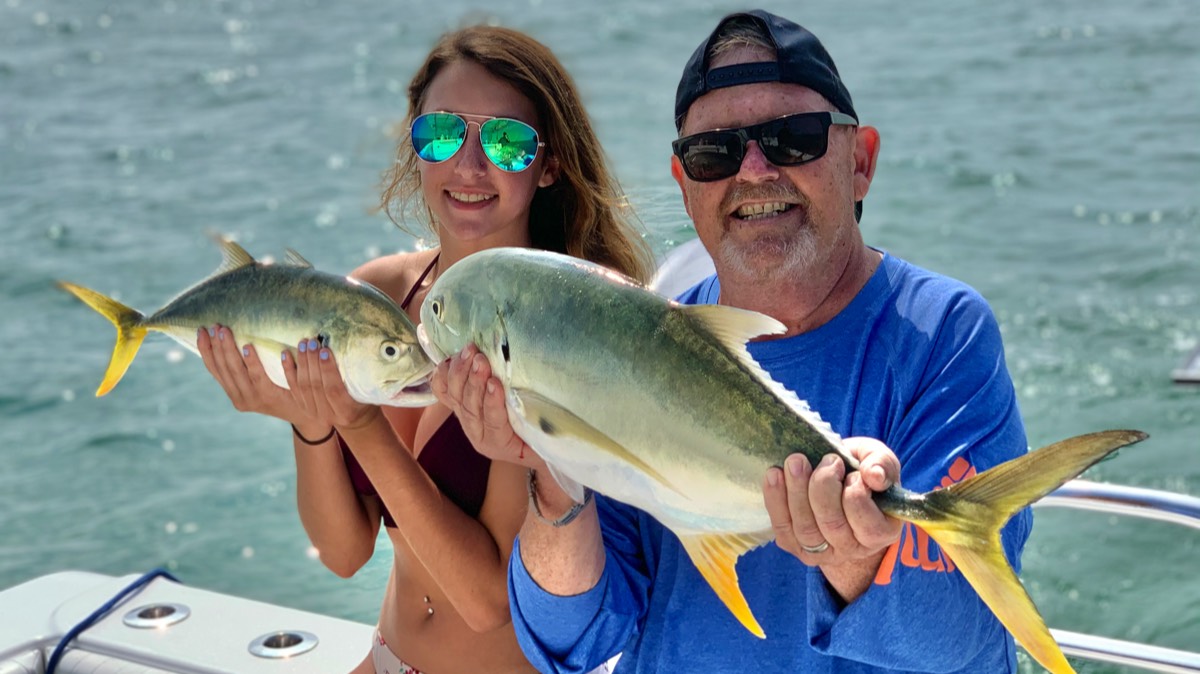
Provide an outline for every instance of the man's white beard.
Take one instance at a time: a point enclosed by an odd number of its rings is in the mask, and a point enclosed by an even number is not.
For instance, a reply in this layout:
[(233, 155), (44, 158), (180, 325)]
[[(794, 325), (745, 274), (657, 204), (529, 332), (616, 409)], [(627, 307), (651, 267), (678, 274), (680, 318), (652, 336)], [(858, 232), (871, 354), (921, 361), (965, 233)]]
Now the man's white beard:
[(807, 225), (784, 236), (776, 234), (763, 236), (746, 243), (739, 243), (724, 235), (718, 245), (718, 254), (726, 269), (739, 276), (751, 278), (764, 282), (794, 277), (804, 274), (819, 262), (818, 242), (815, 232)]

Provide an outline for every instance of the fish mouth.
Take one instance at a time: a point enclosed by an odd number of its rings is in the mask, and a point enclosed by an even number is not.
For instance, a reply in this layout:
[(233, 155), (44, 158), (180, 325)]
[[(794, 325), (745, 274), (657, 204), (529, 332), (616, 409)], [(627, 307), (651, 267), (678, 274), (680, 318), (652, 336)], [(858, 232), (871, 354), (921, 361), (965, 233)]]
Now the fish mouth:
[(443, 353), (440, 348), (429, 339), (423, 323), (417, 325), (416, 329), (418, 341), (427, 356), (435, 363), (440, 363), (448, 358), (447, 354)]
[(391, 405), (405, 407), (421, 407), (430, 405), (436, 402), (429, 379), (429, 374), (420, 379), (406, 385), (390, 397)]

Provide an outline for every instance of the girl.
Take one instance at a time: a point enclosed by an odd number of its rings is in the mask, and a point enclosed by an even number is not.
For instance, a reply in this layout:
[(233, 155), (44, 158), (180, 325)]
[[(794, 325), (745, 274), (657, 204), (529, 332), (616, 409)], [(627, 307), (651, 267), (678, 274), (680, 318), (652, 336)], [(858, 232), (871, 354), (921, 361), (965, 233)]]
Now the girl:
[[(430, 674), (533, 671), (519, 650), (510, 623), (505, 572), (513, 540), (523, 520), (527, 501), (525, 468), (478, 455), (450, 410), (440, 405), (419, 409), (383, 408), (359, 404), (348, 397), (329, 351), (310, 339), (298, 345), (298, 357), (284, 356), (290, 389), (271, 385), (252, 346), (239, 355), (227, 328), (217, 326), (200, 334), (201, 357), (238, 409), (272, 415), (293, 424), (299, 514), (324, 564), (343, 577), (351, 576), (371, 557), (381, 522), (393, 544), (394, 562), (371, 651), (354, 673), (426, 672)], [(412, 214), (428, 222), (439, 243), (436, 249), (385, 256), (369, 262), (351, 274), (393, 296), (417, 323), (422, 298), (440, 273), (473, 252), (496, 246), (533, 246), (588, 258), (643, 281), (648, 277), (651, 255), (625, 216), (624, 205), (570, 77), (547, 47), (518, 32), (496, 27), (473, 27), (442, 36), (409, 85), (408, 137), (399, 142), (396, 164), (386, 173), (382, 204), (394, 222)]]

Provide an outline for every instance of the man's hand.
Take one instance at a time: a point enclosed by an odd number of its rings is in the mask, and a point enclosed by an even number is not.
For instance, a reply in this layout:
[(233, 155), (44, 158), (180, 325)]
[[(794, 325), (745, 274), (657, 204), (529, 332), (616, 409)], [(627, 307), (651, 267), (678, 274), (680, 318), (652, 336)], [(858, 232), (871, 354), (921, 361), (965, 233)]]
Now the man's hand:
[(826, 567), (877, 559), (887, 547), (898, 539), (903, 523), (884, 514), (872, 499), (872, 492), (885, 490), (900, 479), (900, 463), (893, 452), (879, 441), (868, 438), (846, 438), (842, 445), (861, 465), (847, 476), (843, 460), (835, 454), (826, 455), (814, 469), (804, 454), (794, 454), (788, 457), (783, 468), (770, 468), (764, 482), (764, 499), (776, 536), (776, 544), (808, 565)]
[(471, 343), (458, 354), (442, 362), (431, 377), (431, 387), (437, 399), (457, 416), (465, 434), (478, 452), (494, 460), (505, 461), (535, 468), (544, 468), (544, 462), (515, 432), (509, 420), (502, 383), (493, 376), (488, 359)]

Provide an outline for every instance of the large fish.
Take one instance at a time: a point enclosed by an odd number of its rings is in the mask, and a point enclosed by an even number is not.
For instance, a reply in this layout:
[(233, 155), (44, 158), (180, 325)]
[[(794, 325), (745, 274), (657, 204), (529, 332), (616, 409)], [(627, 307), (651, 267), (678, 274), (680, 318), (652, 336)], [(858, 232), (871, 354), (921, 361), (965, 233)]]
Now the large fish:
[(93, 290), (62, 281), (57, 284), (109, 319), (117, 327), (117, 338), (108, 369), (95, 395), (104, 396), (121, 380), (149, 331), (163, 332), (197, 354), (197, 329), (218, 324), (230, 327), (238, 346), (254, 344), (268, 376), (276, 385), (287, 387), (280, 356), (286, 350), (294, 356), (300, 339), (316, 337), (333, 352), (347, 390), (354, 399), (369, 404), (413, 407), (429, 405), (436, 401), (426, 379), (436, 366), (420, 348), (412, 322), (391, 298), (367, 283), (318, 271), (291, 249), (284, 264), (266, 264), (255, 261), (238, 243), (219, 237), (224, 263), (211, 275), (178, 295), (149, 317)]
[[(842, 449), (840, 437), (795, 395), (776, 383), (750, 356), (744, 344), (755, 335), (782, 333), (785, 327), (767, 316), (720, 305), (684, 306), (661, 297), (618, 274), (574, 258), (527, 249), (490, 249), (459, 261), (438, 279), (423, 302), (419, 332), (423, 346), (438, 360), (474, 342), (505, 387), (508, 415), (517, 433), (547, 461), (556, 479), (579, 501), (582, 497), (581, 484), (648, 512), (676, 534), (705, 579), (742, 624), (759, 637), (765, 636), (738, 587), (735, 565), (740, 555), (774, 538), (761, 492), (763, 474), (793, 452), (804, 452), (815, 466), (826, 453), (838, 453), (852, 471), (857, 462)], [(1003, 554), (998, 530), (1012, 515), (1116, 449), (1147, 437), (1139, 431), (1108, 431), (1069, 439), (1027, 454), (947, 488), (920, 495), (895, 485), (874, 498), (884, 513), (920, 526), (939, 543), (996, 615), (1033, 657), (1053, 672), (1073, 672)]]

